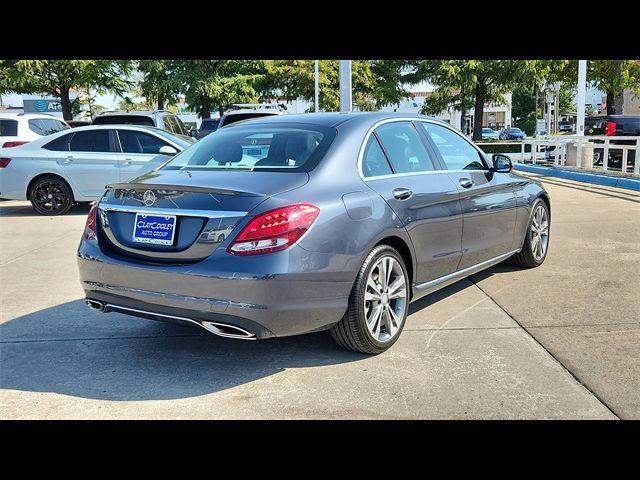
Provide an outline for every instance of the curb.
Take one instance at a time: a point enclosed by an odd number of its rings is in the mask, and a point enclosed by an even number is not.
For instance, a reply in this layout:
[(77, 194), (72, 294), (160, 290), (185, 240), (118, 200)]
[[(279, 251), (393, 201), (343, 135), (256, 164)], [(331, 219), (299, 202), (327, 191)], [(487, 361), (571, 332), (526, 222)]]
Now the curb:
[(640, 192), (640, 180), (636, 179), (604, 175), (566, 170), (550, 167), (545, 167), (515, 163), (513, 165), (514, 170), (539, 174), (547, 176), (558, 177), (581, 182), (601, 185), (626, 189)]

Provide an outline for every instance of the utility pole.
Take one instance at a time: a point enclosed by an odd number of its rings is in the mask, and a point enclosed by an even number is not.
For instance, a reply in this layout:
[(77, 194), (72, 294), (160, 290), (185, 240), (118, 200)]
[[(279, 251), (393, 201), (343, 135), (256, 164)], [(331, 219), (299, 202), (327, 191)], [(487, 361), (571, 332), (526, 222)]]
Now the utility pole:
[(315, 91), (314, 100), (315, 112), (319, 112), (320, 111), (319, 106), (319, 60), (315, 60), (314, 63), (314, 84)]
[(340, 112), (350, 112), (352, 109), (352, 96), (351, 73), (351, 60), (340, 60), (339, 74), (340, 92)]

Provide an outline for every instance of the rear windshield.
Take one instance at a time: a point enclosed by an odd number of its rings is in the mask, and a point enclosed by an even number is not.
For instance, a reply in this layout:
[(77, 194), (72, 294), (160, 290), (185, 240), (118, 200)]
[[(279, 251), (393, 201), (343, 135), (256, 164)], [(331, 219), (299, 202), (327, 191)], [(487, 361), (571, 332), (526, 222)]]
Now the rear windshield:
[(30, 130), (39, 135), (45, 136), (63, 130), (71, 128), (67, 124), (59, 120), (53, 119), (28, 119), (28, 125)]
[(271, 113), (266, 113), (250, 112), (245, 113), (241, 113), (229, 115), (225, 116), (223, 122), (223, 126), (225, 126), (241, 121), (256, 118), (267, 116), (271, 116), (275, 114)]
[(17, 132), (18, 122), (15, 120), (0, 119), (0, 136), (17, 136)]
[(150, 117), (139, 115), (106, 115), (98, 117), (93, 120), (92, 124), (96, 125), (113, 124), (129, 124), (136, 125), (155, 126), (153, 119)]
[(204, 119), (202, 121), (200, 129), (203, 130), (213, 130), (217, 129), (220, 119)]
[(181, 153), (165, 164), (160, 168), (167, 169), (192, 170), (242, 170), (251, 171), (255, 170), (300, 171), (309, 171), (321, 160), (335, 136), (335, 131), (330, 128), (312, 125), (271, 125), (239, 126), (229, 129), (221, 129), (214, 135), (207, 136)]

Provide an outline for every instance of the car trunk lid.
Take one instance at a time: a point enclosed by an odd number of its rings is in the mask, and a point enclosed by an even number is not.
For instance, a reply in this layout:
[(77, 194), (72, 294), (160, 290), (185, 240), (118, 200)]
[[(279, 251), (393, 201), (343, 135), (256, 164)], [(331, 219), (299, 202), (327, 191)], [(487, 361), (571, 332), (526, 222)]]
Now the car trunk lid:
[(299, 187), (307, 183), (309, 176), (304, 172), (291, 173), (234, 171), (214, 172), (168, 170), (150, 172), (128, 183), (110, 185), (98, 206), (99, 241), (102, 248), (115, 254), (136, 259), (143, 262), (164, 263), (187, 263), (201, 260), (212, 254), (232, 233), (235, 227), (256, 207), (270, 196)]

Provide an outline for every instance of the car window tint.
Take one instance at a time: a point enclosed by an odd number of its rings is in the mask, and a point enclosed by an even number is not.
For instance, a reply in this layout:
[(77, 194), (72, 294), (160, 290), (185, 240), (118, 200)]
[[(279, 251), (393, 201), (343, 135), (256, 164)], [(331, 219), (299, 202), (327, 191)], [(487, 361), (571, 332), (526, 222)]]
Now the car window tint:
[(72, 137), (70, 144), (70, 151), (87, 152), (111, 152), (109, 137), (109, 130), (93, 130), (95, 131), (78, 132)]
[(179, 117), (175, 116), (174, 118), (177, 129), (176, 133), (178, 134), (185, 135), (188, 133), (186, 127), (184, 123)]
[(17, 136), (18, 121), (13, 120), (0, 119), (0, 136)]
[(159, 154), (159, 150), (164, 146), (169, 146), (169, 144), (161, 139), (152, 135), (142, 132), (127, 130), (118, 130), (118, 133), (123, 153), (154, 154)]
[(450, 129), (436, 124), (422, 122), (420, 125), (427, 133), (439, 151), (448, 170), (486, 170), (487, 168), (479, 152), (464, 138)]
[(375, 130), (375, 134), (379, 139), (392, 167), (394, 173), (406, 173), (432, 171), (435, 170), (434, 164), (427, 152), (415, 129), (411, 123), (407, 122), (395, 122), (382, 125)]
[(42, 146), (43, 148), (48, 150), (55, 151), (69, 151), (69, 145), (71, 138), (76, 134), (72, 133), (70, 134), (63, 135), (48, 143)]
[(28, 122), (29, 129), (35, 133), (44, 136), (69, 128), (65, 123), (55, 119), (29, 119)]
[(388, 161), (375, 135), (371, 135), (364, 150), (363, 161), (362, 168), (363, 166), (363, 176), (368, 177), (387, 175), (392, 174), (392, 171)]

